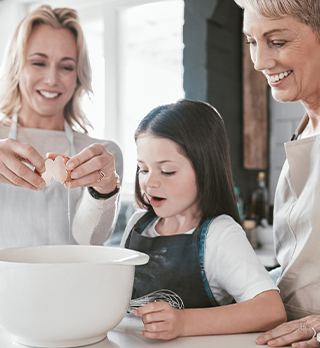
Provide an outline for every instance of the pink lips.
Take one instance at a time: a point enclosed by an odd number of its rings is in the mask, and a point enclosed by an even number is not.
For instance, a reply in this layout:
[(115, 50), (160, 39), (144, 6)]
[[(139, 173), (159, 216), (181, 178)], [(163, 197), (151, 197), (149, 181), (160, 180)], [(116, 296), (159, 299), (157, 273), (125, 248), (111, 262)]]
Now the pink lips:
[(277, 81), (273, 81), (272, 83), (269, 79), (268, 82), (271, 87), (272, 86), (277, 86), (283, 82), (286, 78), (286, 76), (284, 79)]
[(151, 203), (152, 207), (157, 208), (161, 206), (165, 201), (165, 199), (160, 199), (162, 200), (156, 199), (153, 197), (150, 198), (150, 205)]

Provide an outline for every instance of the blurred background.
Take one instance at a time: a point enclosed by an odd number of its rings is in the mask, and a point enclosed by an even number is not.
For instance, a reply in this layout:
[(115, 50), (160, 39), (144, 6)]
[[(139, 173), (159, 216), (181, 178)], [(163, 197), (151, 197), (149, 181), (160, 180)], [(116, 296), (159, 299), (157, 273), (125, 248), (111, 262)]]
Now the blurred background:
[(117, 228), (120, 234), (133, 211), (133, 192), (136, 157), (133, 133), (140, 120), (153, 108), (161, 104), (173, 102), (184, 97), (208, 102), (217, 108), (224, 119), (229, 140), (234, 180), (243, 204), (243, 218), (250, 218), (252, 214), (252, 194), (257, 188), (258, 173), (262, 171), (270, 205), (268, 220), (272, 225), (272, 210), (275, 188), (285, 157), (283, 142), (289, 141), (303, 115), (303, 110), (299, 103), (282, 104), (274, 101), (265, 80), (260, 73), (254, 72), (248, 53), (248, 45), (243, 45), (242, 24), (242, 11), (230, 0), (49, 0), (45, 1), (27, 0), (1, 0), (0, 5), (0, 60), (1, 62), (7, 41), (18, 23), (25, 14), (41, 4), (48, 4), (54, 7), (72, 7), (78, 11), (87, 41), (93, 72), (93, 96), (84, 99), (84, 108), (95, 129), (89, 134), (94, 137), (111, 139), (119, 144), (124, 154), (125, 172), (123, 185), (122, 206)]

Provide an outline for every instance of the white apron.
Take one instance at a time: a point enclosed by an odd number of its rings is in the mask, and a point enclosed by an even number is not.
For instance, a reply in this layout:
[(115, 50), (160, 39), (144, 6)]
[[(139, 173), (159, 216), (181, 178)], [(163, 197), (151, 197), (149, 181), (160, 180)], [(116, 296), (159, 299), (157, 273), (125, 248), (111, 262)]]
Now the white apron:
[(320, 135), (285, 143), (287, 159), (283, 167), (276, 190), (274, 210), (274, 228), (277, 259), (283, 270), (277, 284), (287, 312), (288, 320), (298, 319), (313, 314), (320, 314)]
[[(41, 245), (64, 244), (76, 244), (71, 232), (69, 233), (68, 204), (68, 191), (70, 191), (70, 226), (72, 226), (72, 221), (75, 214), (76, 203), (80, 198), (82, 190), (80, 188), (68, 190), (59, 182), (52, 179), (51, 184), (42, 191), (37, 192), (24, 188), (20, 188), (5, 184), (0, 184), (0, 249), (10, 247)], [(65, 133), (70, 145), (68, 152), (62, 155), (72, 156), (76, 154), (73, 138), (73, 133), (67, 122), (65, 122)], [(17, 115), (14, 115), (8, 138), (17, 139)], [(49, 151), (55, 152), (54, 148)]]

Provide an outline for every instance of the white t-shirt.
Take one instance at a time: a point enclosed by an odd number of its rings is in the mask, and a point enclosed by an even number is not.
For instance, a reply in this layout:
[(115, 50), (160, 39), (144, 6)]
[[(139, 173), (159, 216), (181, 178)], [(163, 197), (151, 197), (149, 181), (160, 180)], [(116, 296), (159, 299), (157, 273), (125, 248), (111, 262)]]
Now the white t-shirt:
[[(214, 219), (210, 225), (205, 242), (204, 261), (204, 265), (207, 279), (210, 285), (211, 290), (217, 302), (221, 305), (230, 304), (234, 298), (236, 302), (246, 301), (267, 290), (278, 289), (274, 282), (256, 255), (248, 241), (244, 231), (241, 226), (237, 223), (229, 215), (222, 215)], [(131, 230), (136, 223), (146, 212), (143, 210), (138, 210), (131, 218), (124, 233), (120, 246), (124, 247), (129, 234)], [(159, 220), (159, 218), (153, 221), (142, 233), (143, 236), (152, 237), (161, 236), (156, 232), (155, 227)], [(191, 234), (194, 230), (185, 233)]]

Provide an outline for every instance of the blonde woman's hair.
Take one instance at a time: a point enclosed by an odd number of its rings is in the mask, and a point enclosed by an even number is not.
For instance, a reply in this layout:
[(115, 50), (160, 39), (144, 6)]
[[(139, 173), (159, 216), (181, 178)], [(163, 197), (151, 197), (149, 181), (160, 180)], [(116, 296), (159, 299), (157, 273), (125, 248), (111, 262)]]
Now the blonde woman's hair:
[(19, 111), (21, 107), (21, 97), (19, 83), (21, 72), (25, 63), (26, 49), (27, 42), (31, 34), (35, 27), (41, 24), (45, 24), (57, 29), (68, 29), (75, 37), (77, 49), (77, 86), (73, 95), (65, 107), (64, 112), (64, 116), (66, 120), (73, 129), (88, 133), (87, 128), (92, 126), (82, 111), (81, 102), (83, 94), (92, 92), (91, 81), (91, 68), (89, 60), (88, 53), (82, 29), (80, 25), (78, 15), (75, 10), (67, 8), (59, 8), (53, 9), (47, 5), (42, 5), (24, 17), (18, 26), (7, 48), (4, 60), (1, 68), (0, 85), (0, 112), (4, 114), (4, 119), (11, 119), (13, 114)]
[(312, 31), (316, 34), (320, 42), (320, 0), (234, 0), (237, 5), (242, 8), (258, 15), (265, 18), (274, 19), (281, 18), (287, 16), (291, 16), (303, 23), (311, 27)]

